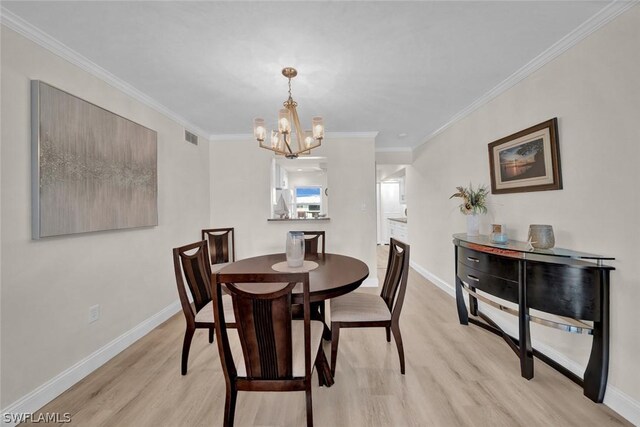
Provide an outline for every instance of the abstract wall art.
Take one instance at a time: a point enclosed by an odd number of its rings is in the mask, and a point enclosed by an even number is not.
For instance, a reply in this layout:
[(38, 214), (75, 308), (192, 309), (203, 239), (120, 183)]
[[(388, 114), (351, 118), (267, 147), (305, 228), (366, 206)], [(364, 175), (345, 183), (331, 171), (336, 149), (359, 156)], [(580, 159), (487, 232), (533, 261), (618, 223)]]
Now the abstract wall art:
[(158, 225), (157, 194), (157, 133), (152, 130), (43, 82), (35, 80), (31, 82), (32, 98), (32, 239), (98, 231), (150, 226)]

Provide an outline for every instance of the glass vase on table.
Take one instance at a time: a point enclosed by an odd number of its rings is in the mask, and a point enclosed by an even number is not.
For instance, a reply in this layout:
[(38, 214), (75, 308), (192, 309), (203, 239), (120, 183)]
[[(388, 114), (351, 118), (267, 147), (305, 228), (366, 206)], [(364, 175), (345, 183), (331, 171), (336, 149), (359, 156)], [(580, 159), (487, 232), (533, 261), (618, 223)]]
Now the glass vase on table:
[(295, 232), (291, 231), (287, 233), (286, 248), (286, 255), (287, 265), (292, 268), (301, 267), (303, 266), (305, 250), (304, 241), (304, 234), (301, 232)]

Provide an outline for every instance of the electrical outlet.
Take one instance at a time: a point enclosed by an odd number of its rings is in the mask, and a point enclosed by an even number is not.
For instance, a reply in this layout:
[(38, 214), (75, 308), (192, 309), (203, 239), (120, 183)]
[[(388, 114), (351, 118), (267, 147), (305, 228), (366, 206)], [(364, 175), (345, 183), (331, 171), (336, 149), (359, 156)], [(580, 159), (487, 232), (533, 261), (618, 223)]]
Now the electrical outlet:
[(98, 320), (100, 316), (100, 307), (99, 305), (95, 305), (90, 307), (89, 312), (89, 323), (92, 323)]

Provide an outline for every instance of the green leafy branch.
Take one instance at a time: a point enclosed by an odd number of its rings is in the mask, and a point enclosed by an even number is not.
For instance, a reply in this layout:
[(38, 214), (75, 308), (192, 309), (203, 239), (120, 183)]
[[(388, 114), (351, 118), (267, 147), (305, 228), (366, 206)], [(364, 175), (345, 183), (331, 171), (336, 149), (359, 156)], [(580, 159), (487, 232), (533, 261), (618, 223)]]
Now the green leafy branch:
[(471, 182), (468, 188), (460, 186), (456, 187), (457, 192), (450, 196), (450, 199), (455, 198), (462, 198), (464, 202), (459, 205), (460, 212), (466, 215), (475, 214), (487, 214), (486, 199), (489, 193), (488, 188), (484, 185), (479, 186), (474, 190)]

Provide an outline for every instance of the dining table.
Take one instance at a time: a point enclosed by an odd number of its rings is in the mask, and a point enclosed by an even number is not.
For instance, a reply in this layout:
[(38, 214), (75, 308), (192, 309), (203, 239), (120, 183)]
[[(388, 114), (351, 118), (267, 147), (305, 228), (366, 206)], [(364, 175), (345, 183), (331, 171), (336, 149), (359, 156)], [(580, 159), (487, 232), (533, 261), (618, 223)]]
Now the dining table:
[[(351, 292), (359, 287), (369, 274), (369, 269), (365, 263), (353, 257), (331, 253), (320, 253), (316, 255), (307, 255), (304, 259), (318, 265), (309, 271), (309, 279), (311, 310), (311, 319), (320, 320), (325, 324), (324, 338), (329, 340), (332, 334), (324, 321), (320, 307), (325, 300), (337, 297)], [(218, 271), (222, 274), (232, 274), (275, 273), (272, 266), (286, 262), (286, 256), (283, 252), (247, 258), (233, 262)], [(292, 291), (292, 304), (303, 304), (302, 285), (298, 284)]]

